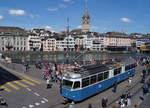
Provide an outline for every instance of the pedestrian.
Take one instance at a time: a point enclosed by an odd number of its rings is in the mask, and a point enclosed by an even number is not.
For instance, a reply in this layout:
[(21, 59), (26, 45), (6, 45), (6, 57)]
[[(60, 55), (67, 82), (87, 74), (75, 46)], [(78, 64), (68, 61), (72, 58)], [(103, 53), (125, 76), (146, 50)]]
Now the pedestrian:
[(133, 108), (138, 108), (138, 105), (136, 103)]
[(143, 92), (143, 98), (144, 98), (147, 92), (147, 88), (148, 89), (146, 84), (144, 82), (143, 88), (142, 86)]
[(92, 105), (93, 104), (89, 103), (87, 108), (92, 108)]
[(69, 108), (75, 108), (74, 104), (75, 104), (73, 100), (72, 102), (69, 106)]
[(102, 108), (106, 108), (107, 106), (108, 100), (109, 99), (105, 96), (102, 100), (101, 104), (102, 102)]
[(117, 103), (116, 102), (113, 106), (113, 108), (120, 108), (120, 105)]
[(60, 94), (62, 94), (62, 80), (60, 83), (59, 89), (60, 87)]
[(150, 79), (149, 79), (147, 84), (148, 88), (148, 93), (150, 93)]
[(128, 86), (131, 87), (132, 77), (129, 77), (128, 82)]
[(50, 80), (48, 76), (46, 81), (47, 85), (47, 89), (50, 88)]
[(127, 91), (127, 95), (126, 93), (127, 97), (127, 107), (131, 108), (129, 107), (131, 107), (131, 96), (132, 96), (130, 92), (131, 91)]
[(117, 89), (117, 81), (115, 81), (113, 89), (113, 92), (116, 93)]

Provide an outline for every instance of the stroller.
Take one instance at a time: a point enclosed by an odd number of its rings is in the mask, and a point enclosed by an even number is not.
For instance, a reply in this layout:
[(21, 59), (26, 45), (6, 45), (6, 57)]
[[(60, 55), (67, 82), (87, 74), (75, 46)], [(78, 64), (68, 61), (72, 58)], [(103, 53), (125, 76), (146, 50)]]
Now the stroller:
[(0, 95), (0, 105), (7, 105), (6, 100), (2, 97)]

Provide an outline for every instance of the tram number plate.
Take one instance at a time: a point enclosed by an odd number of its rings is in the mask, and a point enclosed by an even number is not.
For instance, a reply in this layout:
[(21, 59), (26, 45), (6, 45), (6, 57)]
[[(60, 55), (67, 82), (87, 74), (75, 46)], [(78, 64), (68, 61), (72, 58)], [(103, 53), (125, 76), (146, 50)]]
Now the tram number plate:
[(101, 88), (103, 86), (100, 84), (99, 83), (98, 88)]

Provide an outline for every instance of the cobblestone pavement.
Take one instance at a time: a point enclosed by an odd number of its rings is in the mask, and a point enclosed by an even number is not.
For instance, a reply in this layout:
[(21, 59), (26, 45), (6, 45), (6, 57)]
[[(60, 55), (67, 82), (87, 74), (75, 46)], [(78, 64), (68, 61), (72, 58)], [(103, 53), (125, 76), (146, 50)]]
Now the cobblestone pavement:
[[(108, 98), (108, 108), (112, 108), (113, 104), (117, 101), (119, 100), (121, 94), (127, 90), (130, 89), (131, 93), (133, 94), (132, 99), (131, 97), (132, 106), (131, 108), (136, 104), (140, 104), (142, 102), (140, 98), (138, 97), (142, 96), (142, 88), (141, 90), (142, 84), (140, 83), (141, 77), (142, 76), (140, 76), (143, 69), (145, 69), (145, 66), (138, 66), (136, 69), (136, 73), (134, 77), (132, 79), (132, 83), (130, 88), (128, 86), (128, 81), (126, 80), (120, 83), (117, 88), (117, 93), (113, 93), (112, 90), (112, 88), (110, 88), (96, 95), (89, 98), (82, 102), (75, 104), (76, 108), (86, 108), (89, 102), (90, 103), (91, 103), (93, 107), (91, 108), (101, 108), (101, 101), (104, 96), (107, 96)], [(41, 78), (43, 70), (45, 69), (40, 70), (35, 68), (35, 66), (30, 66), (30, 68), (27, 72), (23, 71), (25, 70), (23, 65), (19, 64), (14, 64), (10, 63), (10, 64), (3, 62), (1, 62), (1, 66), (2, 65), (10, 69), (10, 71), (15, 70), (17, 72), (22, 73), (20, 74), (25, 74), (29, 76), (33, 77), (44, 83), (46, 82)], [(56, 87), (54, 88), (58, 90), (59, 87), (58, 86), (55, 82), (54, 84), (52, 84)], [(62, 106), (61, 107), (56, 105), (52, 108), (62, 108)], [(67, 108), (67, 106), (63, 106), (65, 108)], [(143, 108), (145, 107), (141, 107), (139, 108)], [(147, 80), (149, 77), (148, 75)], [(58, 103), (60, 103), (59, 101)]]

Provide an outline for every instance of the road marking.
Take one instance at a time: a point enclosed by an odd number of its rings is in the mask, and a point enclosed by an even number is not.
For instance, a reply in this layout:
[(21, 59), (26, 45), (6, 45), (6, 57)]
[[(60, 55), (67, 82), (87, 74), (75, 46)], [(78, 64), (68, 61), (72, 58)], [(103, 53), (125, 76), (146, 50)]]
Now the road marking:
[(40, 105), (40, 103), (35, 103), (36, 106)]
[(41, 103), (45, 103), (46, 102), (42, 100)]
[(29, 88), (26, 89), (29, 91), (31, 91), (31, 89)]
[(23, 76), (24, 78), (29, 80), (35, 83), (40, 84), (40, 82), (36, 80), (34, 80), (26, 76)]
[(4, 86), (0, 85), (0, 89), (1, 88), (8, 92), (11, 92), (11, 90)]
[(44, 98), (42, 99), (45, 100), (47, 103), (48, 101), (48, 99)]
[(22, 81), (32, 86), (35, 86), (35, 84), (28, 81), (24, 79)]
[(28, 86), (18, 81), (15, 81), (13, 82), (23, 87), (27, 88)]
[(33, 105), (29, 105), (29, 108), (33, 108), (35, 106)]
[(28, 108), (24, 106), (23, 106), (22, 108)]
[(38, 93), (34, 92), (34, 93), (36, 96), (40, 96)]
[(21, 89), (11, 83), (9, 82), (5, 83), (10, 86), (16, 90), (17, 90)]

